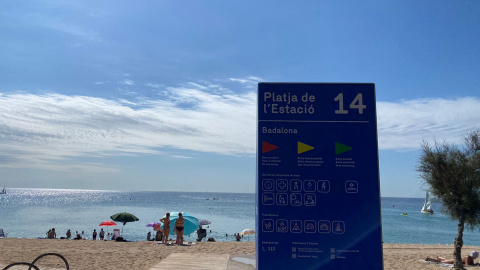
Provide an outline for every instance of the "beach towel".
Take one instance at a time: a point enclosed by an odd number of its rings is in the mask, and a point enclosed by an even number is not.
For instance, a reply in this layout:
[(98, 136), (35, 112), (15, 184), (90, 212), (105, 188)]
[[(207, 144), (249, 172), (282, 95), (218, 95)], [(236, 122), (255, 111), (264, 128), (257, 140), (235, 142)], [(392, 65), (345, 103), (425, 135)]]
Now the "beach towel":
[[(449, 264), (438, 262), (426, 261), (422, 259), (418, 260), (425, 263), (434, 264), (437, 266), (451, 268), (453, 268), (454, 265), (453, 264)], [(467, 268), (471, 268), (476, 267), (474, 268), (480, 267), (480, 264), (476, 263), (478, 264), (465, 266), (463, 267)]]

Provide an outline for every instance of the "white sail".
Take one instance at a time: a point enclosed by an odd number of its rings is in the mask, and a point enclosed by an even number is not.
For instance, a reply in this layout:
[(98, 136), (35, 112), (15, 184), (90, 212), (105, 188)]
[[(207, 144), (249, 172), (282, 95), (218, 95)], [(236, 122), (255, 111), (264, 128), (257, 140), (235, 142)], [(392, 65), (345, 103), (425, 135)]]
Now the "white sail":
[(433, 210), (431, 208), (431, 203), (430, 199), (429, 194), (430, 193), (426, 192), (426, 195), (424, 204), (422, 208), (422, 212), (433, 213)]

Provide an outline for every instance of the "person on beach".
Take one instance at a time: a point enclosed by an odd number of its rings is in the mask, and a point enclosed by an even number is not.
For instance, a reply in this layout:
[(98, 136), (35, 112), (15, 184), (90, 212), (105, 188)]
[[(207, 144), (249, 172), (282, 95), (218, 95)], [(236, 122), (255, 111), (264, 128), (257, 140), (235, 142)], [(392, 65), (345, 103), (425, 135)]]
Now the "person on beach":
[(55, 239), (56, 237), (56, 235), (55, 228), (52, 228), (49, 232), (47, 237), (50, 239)]
[(241, 237), (240, 234), (236, 234), (236, 241), (241, 241)]
[(155, 237), (155, 241), (162, 241), (163, 244), (163, 232), (161, 231), (157, 231)]
[(150, 230), (147, 234), (147, 241), (150, 241), (151, 239), (151, 234)]
[(67, 240), (68, 239), (72, 238), (71, 237), (71, 231), (69, 228), (66, 233)]
[[(466, 265), (474, 265), (474, 259), (478, 258), (479, 254), (479, 252), (475, 251), (473, 251), (469, 254), (471, 255), (464, 256), (462, 259), (463, 264)], [(426, 261), (435, 262), (439, 262), (447, 264), (454, 264), (454, 259), (447, 259), (442, 257), (432, 258), (428, 257), (424, 260)]]
[(96, 240), (97, 234), (96, 229), (94, 229), (92, 237), (92, 240)]
[(102, 228), (99, 235), (100, 235), (100, 240), (103, 241), (104, 239), (105, 233), (103, 229), (104, 228)]
[(170, 230), (170, 222), (171, 224), (170, 217), (170, 213), (166, 213), (166, 217), (159, 220), (163, 223), (163, 234), (162, 243), (165, 244), (167, 243), (168, 238)]
[(174, 226), (177, 237), (177, 244), (179, 245), (183, 245), (183, 241), (184, 225), (185, 220), (181, 212), (179, 212), (178, 217), (175, 222), (175, 224)]
[(203, 241), (201, 240), (207, 236), (207, 234), (206, 229), (203, 229), (201, 224), (200, 226), (199, 224), (199, 229), (197, 231), (197, 241)]

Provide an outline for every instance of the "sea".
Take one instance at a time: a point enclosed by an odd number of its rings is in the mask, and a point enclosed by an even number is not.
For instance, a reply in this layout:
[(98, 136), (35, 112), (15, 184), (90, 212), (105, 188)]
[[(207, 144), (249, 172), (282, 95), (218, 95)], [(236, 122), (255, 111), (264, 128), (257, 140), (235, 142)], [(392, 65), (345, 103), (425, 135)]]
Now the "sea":
[[(149, 223), (158, 221), (168, 212), (185, 212), (199, 219), (209, 220), (211, 224), (203, 226), (207, 231), (207, 237), (212, 237), (217, 241), (235, 241), (234, 235), (245, 229), (255, 229), (255, 194), (251, 193), (176, 192), (134, 191), (104, 191), (60, 189), (18, 189), (12, 188), (7, 190), (7, 194), (0, 194), (0, 227), (12, 238), (43, 238), (51, 227), (56, 229), (57, 237), (65, 236), (67, 229), (71, 230), (73, 235), (77, 230), (84, 238), (91, 239), (94, 228), (98, 231), (102, 228), (108, 232), (112, 232), (114, 228), (123, 229), (123, 237), (129, 241), (145, 241), (148, 233), (153, 228), (145, 226)], [(397, 198), (383, 197), (381, 201), (383, 243), (429, 244), (452, 244), (457, 234), (457, 223), (440, 212), (441, 203), (433, 202), (434, 215), (420, 213), (424, 198)], [(125, 212), (134, 214), (140, 220), (111, 227), (99, 227), (100, 223), (109, 219), (114, 213)], [(473, 231), (466, 229), (464, 233), (464, 245), (480, 245), (480, 233), (478, 229)], [(184, 237), (186, 241), (196, 241), (196, 232)], [(255, 234), (244, 236), (243, 241), (255, 241)], [(408, 217), (401, 214), (407, 213)]]

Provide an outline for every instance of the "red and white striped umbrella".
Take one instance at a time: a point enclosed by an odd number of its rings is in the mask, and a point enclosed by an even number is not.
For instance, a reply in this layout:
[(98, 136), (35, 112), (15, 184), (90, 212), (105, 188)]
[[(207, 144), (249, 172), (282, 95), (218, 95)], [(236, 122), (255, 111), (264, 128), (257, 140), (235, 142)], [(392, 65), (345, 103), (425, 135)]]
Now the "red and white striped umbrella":
[(245, 229), (239, 234), (243, 235), (247, 235), (254, 234), (257, 232), (255, 230), (251, 229)]

